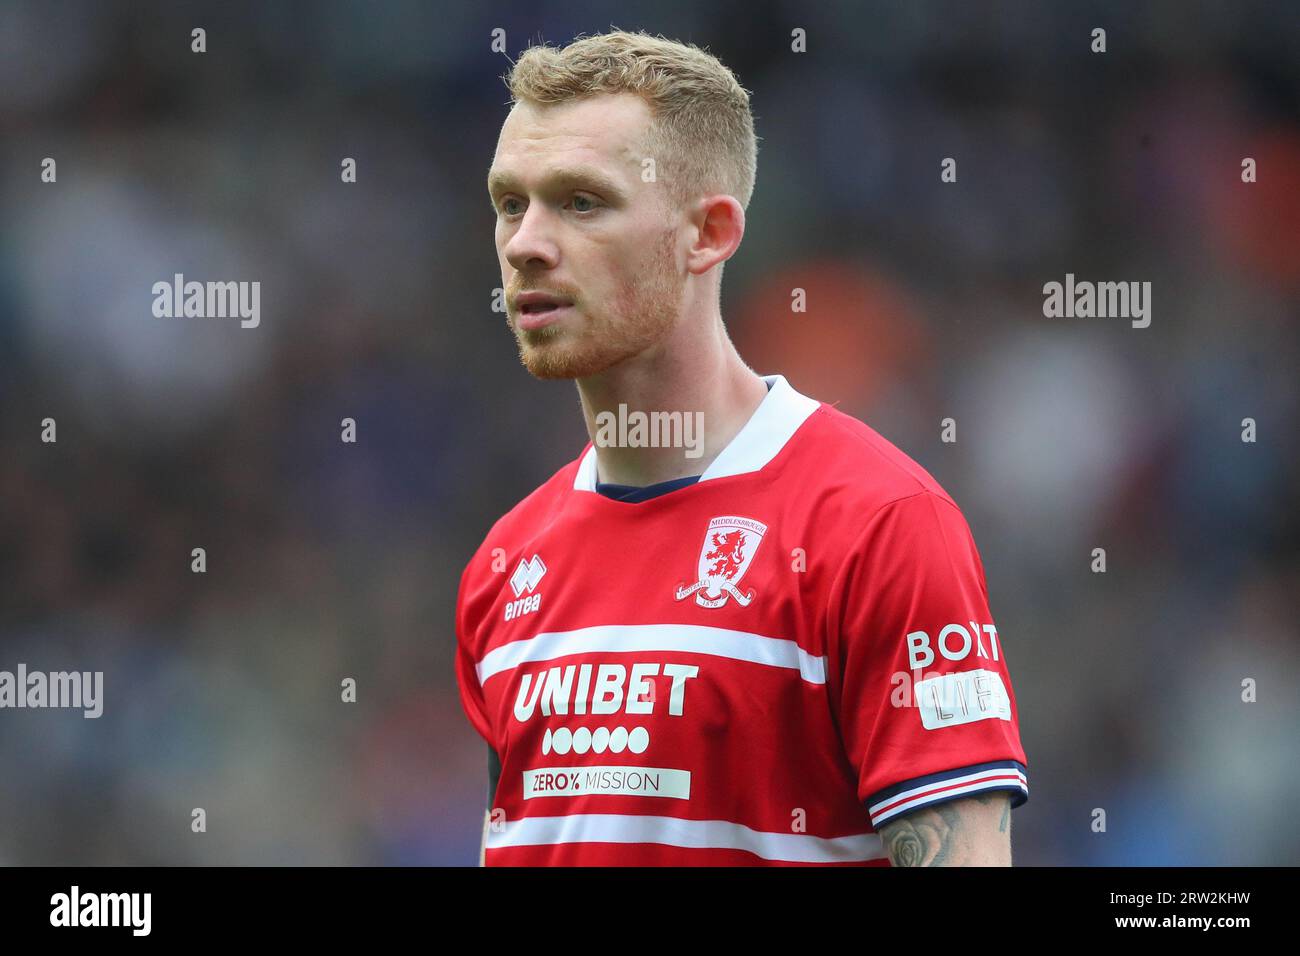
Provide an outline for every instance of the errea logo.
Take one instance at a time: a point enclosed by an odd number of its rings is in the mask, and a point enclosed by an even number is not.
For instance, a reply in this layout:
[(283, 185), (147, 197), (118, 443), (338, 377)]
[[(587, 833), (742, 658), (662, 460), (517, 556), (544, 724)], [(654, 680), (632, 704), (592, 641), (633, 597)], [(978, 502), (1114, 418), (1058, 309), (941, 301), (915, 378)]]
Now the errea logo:
[(510, 583), (516, 597), (518, 597), (526, 590), (531, 593), (548, 570), (543, 562), (536, 553), (531, 560), (521, 560), (518, 566), (510, 579)]
[[(517, 599), (505, 606), (504, 620), (508, 621), (536, 611), (540, 607), (541, 594), (531, 594), (546, 573), (547, 569), (544, 563), (538, 555), (534, 554), (530, 560), (522, 560), (508, 581)], [(526, 590), (530, 596), (521, 597)]]

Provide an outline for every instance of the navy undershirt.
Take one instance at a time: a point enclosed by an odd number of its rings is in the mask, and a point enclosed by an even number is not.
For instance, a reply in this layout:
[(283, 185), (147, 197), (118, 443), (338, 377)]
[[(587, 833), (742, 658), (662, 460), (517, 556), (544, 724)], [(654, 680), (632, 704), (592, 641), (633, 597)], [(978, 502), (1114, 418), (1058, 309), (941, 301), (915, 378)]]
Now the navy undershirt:
[[(631, 503), (637, 503), (645, 501), (698, 482), (700, 476), (690, 476), (644, 486), (632, 486), (596, 481), (595, 492), (614, 500)], [(767, 386), (769, 393), (771, 388), (770, 382)]]
[(596, 482), (596, 492), (604, 496), (618, 501), (638, 503), (698, 482), (700, 476), (688, 476), (642, 487), (600, 482)]

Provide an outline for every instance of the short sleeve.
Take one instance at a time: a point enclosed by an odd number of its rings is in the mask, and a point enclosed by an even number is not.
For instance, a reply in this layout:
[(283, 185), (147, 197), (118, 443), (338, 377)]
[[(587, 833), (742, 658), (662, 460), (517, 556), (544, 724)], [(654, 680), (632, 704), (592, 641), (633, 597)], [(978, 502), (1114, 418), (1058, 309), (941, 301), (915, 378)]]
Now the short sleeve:
[(983, 568), (966, 521), (952, 500), (929, 490), (885, 504), (867, 520), (832, 587), (832, 651), (836, 659), (839, 685), (833, 698), (848, 757), (857, 773), (858, 793), (876, 829), (897, 816), (941, 802), (988, 791), (1009, 791), (1013, 808), (1028, 800), (1027, 769), (1005, 649), (990, 612)]
[(471, 723), (484, 740), (493, 746), (481, 687), (478, 681), (475, 666), (463, 646), (458, 642), (456, 657), (456, 673), (462, 707)]

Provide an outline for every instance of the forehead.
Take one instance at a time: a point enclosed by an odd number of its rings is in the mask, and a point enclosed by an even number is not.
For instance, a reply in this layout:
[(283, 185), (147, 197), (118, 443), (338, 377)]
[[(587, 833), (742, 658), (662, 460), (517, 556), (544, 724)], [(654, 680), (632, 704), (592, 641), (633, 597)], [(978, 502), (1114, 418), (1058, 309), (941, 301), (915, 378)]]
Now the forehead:
[(489, 189), (497, 180), (515, 179), (548, 163), (569, 166), (579, 164), (597, 166), (616, 175), (629, 175), (640, 168), (646, 134), (653, 117), (649, 105), (635, 94), (599, 94), (576, 101), (540, 105), (521, 101), (513, 107), (502, 128), (489, 178)]

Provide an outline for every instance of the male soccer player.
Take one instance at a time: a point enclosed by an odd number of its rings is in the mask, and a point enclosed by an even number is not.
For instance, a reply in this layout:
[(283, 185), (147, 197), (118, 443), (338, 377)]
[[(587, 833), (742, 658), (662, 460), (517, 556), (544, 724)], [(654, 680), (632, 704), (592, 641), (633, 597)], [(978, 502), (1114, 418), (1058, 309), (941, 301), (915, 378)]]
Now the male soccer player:
[[(747, 93), (728, 69), (703, 50), (643, 34), (617, 32), (526, 51), (505, 78), (513, 96), (488, 177), (508, 317), (524, 366), (539, 379), (575, 379), (592, 443), (496, 523), (464, 571), (457, 600), (457, 678), (466, 714), (490, 747), (490, 787), (482, 861), (489, 865), (1010, 865), (1009, 810), (1027, 800), (1026, 766), (1003, 643), (990, 614), (983, 568), (961, 511), (929, 474), (867, 425), (798, 392), (782, 375), (755, 375), (734, 350), (719, 310), (723, 265), (741, 243), (758, 152)], [(678, 444), (651, 440), (646, 420), (671, 427)], [(684, 424), (696, 420), (702, 440), (687, 444)]]

